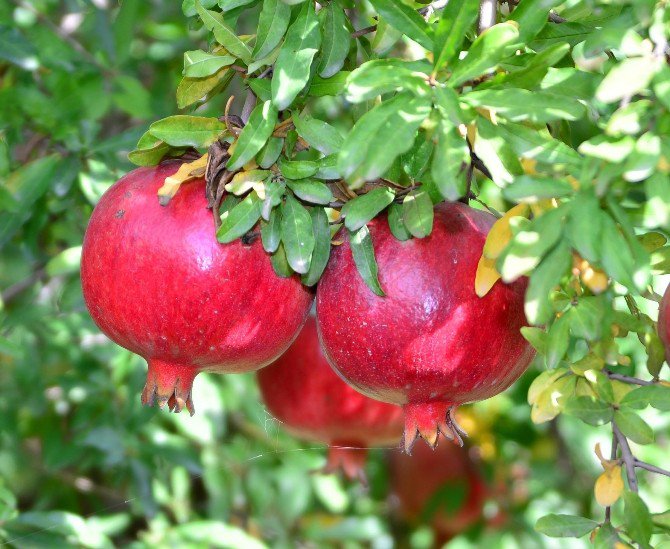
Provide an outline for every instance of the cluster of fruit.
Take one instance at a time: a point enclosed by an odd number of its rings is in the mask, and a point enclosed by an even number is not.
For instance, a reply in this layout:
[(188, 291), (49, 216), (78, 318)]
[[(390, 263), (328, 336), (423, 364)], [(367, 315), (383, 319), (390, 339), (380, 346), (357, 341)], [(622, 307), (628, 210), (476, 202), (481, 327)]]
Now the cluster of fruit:
[[(85, 236), (82, 261), (82, 281), (85, 300), (95, 322), (112, 340), (147, 359), (149, 367), (142, 402), (195, 412), (190, 394), (194, 377), (201, 371), (232, 373), (260, 370), (257, 377), (267, 406), (295, 434), (337, 446), (363, 447), (395, 440), (404, 427), (404, 445), (408, 453), (419, 435), (435, 448), (440, 433), (462, 445), (462, 431), (452, 416), (456, 406), (496, 395), (516, 380), (533, 359), (533, 350), (519, 332), (525, 321), (523, 309), (525, 280), (508, 285), (498, 281), (483, 299), (475, 294), (474, 279), (486, 237), (495, 217), (457, 202), (437, 205), (433, 231), (427, 238), (397, 241), (383, 215), (369, 222), (384, 298), (373, 293), (362, 280), (346, 236), (336, 236), (331, 258), (315, 292), (302, 284), (297, 276), (282, 278), (276, 275), (254, 228), (241, 239), (225, 245), (216, 240), (211, 212), (207, 208), (204, 179), (186, 184), (166, 206), (160, 206), (156, 192), (179, 165), (170, 160), (156, 167), (137, 169), (111, 187), (97, 205)], [(356, 475), (355, 452), (333, 453), (333, 461)], [(316, 318), (307, 320), (316, 293)], [(296, 346), (286, 352), (297, 335)]]

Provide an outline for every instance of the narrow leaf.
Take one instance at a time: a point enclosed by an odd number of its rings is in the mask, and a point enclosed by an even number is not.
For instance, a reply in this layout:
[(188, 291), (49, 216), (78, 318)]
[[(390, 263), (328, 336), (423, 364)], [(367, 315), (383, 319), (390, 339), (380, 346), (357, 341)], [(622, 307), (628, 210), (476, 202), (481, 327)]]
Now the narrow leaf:
[(378, 266), (375, 258), (373, 245), (369, 230), (365, 225), (355, 232), (349, 232), (349, 242), (353, 257), (359, 273), (370, 290), (379, 296), (385, 296), (378, 279)]
[(252, 112), (248, 121), (235, 143), (235, 148), (233, 153), (227, 163), (228, 170), (236, 170), (240, 168), (255, 156), (261, 149), (269, 139), (274, 129), (278, 117), (278, 113), (269, 100), (256, 106)]

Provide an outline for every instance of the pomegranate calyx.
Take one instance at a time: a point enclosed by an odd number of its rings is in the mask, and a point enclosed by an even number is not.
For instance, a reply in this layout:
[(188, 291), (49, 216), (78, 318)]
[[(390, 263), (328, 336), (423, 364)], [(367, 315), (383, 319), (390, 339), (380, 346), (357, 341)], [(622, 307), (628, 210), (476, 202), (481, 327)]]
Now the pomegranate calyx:
[(191, 396), (193, 381), (198, 372), (197, 368), (191, 366), (171, 363), (155, 359), (148, 359), (149, 368), (141, 399), (143, 405), (148, 406), (158, 405), (161, 409), (167, 407), (171, 412), (180, 413), (184, 407), (189, 411), (190, 415), (194, 415), (195, 411)]
[(350, 480), (357, 480), (364, 486), (368, 486), (368, 481), (364, 469), (366, 461), (368, 450), (355, 443), (342, 443), (334, 442), (328, 449), (327, 463), (319, 472), (325, 474), (343, 473), (344, 477)]
[(456, 406), (446, 402), (434, 401), (425, 403), (408, 403), (403, 407), (405, 415), (404, 448), (407, 454), (411, 454), (412, 447), (419, 437), (424, 439), (433, 450), (437, 446), (440, 434), (458, 446), (463, 446), (463, 438), (468, 435), (456, 421), (454, 415)]

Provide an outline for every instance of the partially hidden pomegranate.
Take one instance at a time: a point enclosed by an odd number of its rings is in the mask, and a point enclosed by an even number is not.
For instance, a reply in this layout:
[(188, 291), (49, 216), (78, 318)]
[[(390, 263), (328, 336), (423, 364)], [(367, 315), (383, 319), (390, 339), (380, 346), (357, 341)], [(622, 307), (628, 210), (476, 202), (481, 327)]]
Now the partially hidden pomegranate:
[(81, 271), (84, 298), (91, 315), (100, 329), (118, 344), (144, 357), (148, 362), (148, 374), (141, 401), (152, 406), (156, 401), (179, 413), (184, 406), (194, 414), (191, 392), (193, 379), (199, 372), (234, 373), (255, 370), (270, 363), (288, 348), (306, 319), (314, 294), (301, 285), (299, 278), (278, 278), (258, 239), (249, 245), (239, 241), (223, 245), (216, 240), (213, 216), (207, 205), (204, 179), (186, 183), (166, 206), (159, 205), (157, 191), (167, 177), (178, 170), (180, 162), (168, 161), (156, 167), (136, 169), (114, 184), (103, 196), (95, 208), (84, 238)]
[(423, 445), (416, 448), (411, 456), (399, 451), (392, 452), (390, 456), (390, 481), (394, 507), (400, 518), (414, 526), (426, 524), (433, 528), (440, 546), (453, 537), (467, 530), (482, 519), (484, 504), (489, 491), (478, 466), (468, 452), (453, 445), (440, 445), (434, 451)]
[(387, 296), (379, 297), (368, 288), (357, 271), (348, 241), (335, 248), (317, 290), (317, 318), (321, 341), (329, 362), (350, 385), (370, 397), (403, 406), (405, 415), (404, 445), (408, 453), (418, 435), (434, 447), (440, 433), (462, 445), (461, 430), (452, 417), (456, 405), (485, 399), (500, 393), (518, 378), (533, 358), (534, 352), (519, 331), (525, 324), (524, 305), (525, 279), (508, 285), (498, 281), (485, 297), (479, 299), (474, 290), (475, 274), (486, 236), (495, 219), (491, 214), (457, 203), (443, 203), (436, 207), (432, 234), (426, 238), (400, 241), (393, 236), (384, 217), (374, 219), (369, 225), (379, 270), (380, 284)]
[(315, 319), (310, 317), (296, 340), (286, 353), (271, 365), (257, 372), (257, 379), (263, 399), (269, 410), (282, 424), (287, 431), (300, 438), (326, 443), (330, 446), (326, 471), (332, 472), (341, 469), (347, 477), (364, 481), (363, 468), (367, 452), (366, 447), (386, 444), (396, 441), (402, 432), (402, 409), (397, 406), (376, 401), (357, 392), (340, 379), (327, 363), (319, 344)]

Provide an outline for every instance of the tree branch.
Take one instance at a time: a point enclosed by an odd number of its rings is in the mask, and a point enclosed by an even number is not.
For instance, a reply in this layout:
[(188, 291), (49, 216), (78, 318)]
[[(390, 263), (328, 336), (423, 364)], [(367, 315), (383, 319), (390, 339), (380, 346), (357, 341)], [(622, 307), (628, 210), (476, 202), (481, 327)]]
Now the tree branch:
[(0, 294), (0, 303), (6, 304), (10, 302), (32, 286), (38, 281), (42, 279), (46, 276), (46, 272), (44, 268), (39, 268), (24, 279), (8, 287), (5, 291)]
[(357, 30), (350, 35), (354, 38), (358, 38), (362, 36), (376, 31), (377, 29), (377, 25), (373, 25)]
[(666, 476), (670, 477), (670, 471), (661, 468), (648, 463), (642, 461), (635, 458), (634, 462), (636, 467), (652, 472)]
[(615, 422), (612, 422), (612, 426), (613, 432), (616, 437), (621, 448), (621, 453), (623, 461), (625, 465), (629, 488), (633, 492), (638, 492), (638, 484), (636, 474), (635, 472), (636, 460), (632, 453), (627, 439), (621, 432)]
[(621, 381), (626, 383), (638, 385), (643, 386), (651, 385), (655, 384), (651, 381), (648, 381), (633, 377), (620, 374), (614, 373), (607, 369), (604, 369), (605, 373), (607, 374), (610, 379)]

